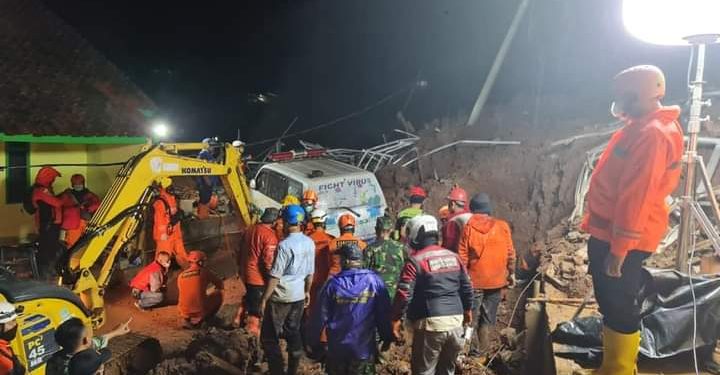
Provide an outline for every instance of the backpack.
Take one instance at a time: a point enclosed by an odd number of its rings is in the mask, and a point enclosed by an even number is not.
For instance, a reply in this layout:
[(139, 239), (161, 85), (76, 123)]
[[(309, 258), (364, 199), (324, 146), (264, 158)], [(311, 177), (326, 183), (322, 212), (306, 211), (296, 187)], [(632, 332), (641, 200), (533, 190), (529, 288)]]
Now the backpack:
[(37, 212), (38, 208), (33, 201), (34, 190), (35, 186), (33, 184), (26, 192), (23, 197), (22, 203), (24, 211), (29, 215), (33, 215)]

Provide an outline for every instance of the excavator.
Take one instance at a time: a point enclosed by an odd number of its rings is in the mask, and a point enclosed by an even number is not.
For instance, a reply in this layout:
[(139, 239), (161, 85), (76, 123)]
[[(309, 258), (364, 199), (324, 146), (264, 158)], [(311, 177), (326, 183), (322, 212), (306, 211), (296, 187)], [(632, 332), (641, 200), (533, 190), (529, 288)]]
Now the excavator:
[[(204, 145), (200, 143), (146, 144), (122, 166), (101, 205), (90, 220), (80, 240), (68, 250), (69, 256), (57, 286), (35, 281), (17, 280), (10, 276), (0, 276), (0, 299), (14, 304), (18, 312), (18, 335), (11, 344), (13, 350), (27, 368), (30, 375), (45, 375), (45, 364), (52, 354), (60, 349), (54, 340), (54, 332), (61, 323), (71, 317), (79, 317), (93, 333), (101, 328), (106, 320), (104, 297), (119, 255), (123, 252), (138, 233), (157, 194), (157, 181), (164, 177), (197, 176), (216, 176), (220, 178), (236, 213), (244, 225), (252, 224), (254, 218), (251, 212), (251, 195), (243, 171), (242, 144), (217, 144), (219, 157), (213, 162), (194, 158)], [(106, 366), (106, 374), (127, 374), (144, 373), (162, 359), (162, 349), (156, 339), (132, 333), (124, 341), (122, 350), (113, 350), (113, 359)]]

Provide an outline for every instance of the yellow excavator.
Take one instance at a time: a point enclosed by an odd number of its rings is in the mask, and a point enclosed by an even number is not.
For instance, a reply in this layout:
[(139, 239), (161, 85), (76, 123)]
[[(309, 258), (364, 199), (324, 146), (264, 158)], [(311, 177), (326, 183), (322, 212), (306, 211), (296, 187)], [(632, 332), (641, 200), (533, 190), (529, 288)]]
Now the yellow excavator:
[[(119, 171), (110, 189), (79, 240), (69, 251), (70, 257), (59, 286), (32, 281), (21, 281), (8, 276), (0, 277), (0, 299), (14, 304), (18, 310), (18, 335), (11, 345), (13, 350), (27, 368), (30, 375), (45, 374), (45, 363), (53, 353), (60, 349), (54, 341), (54, 332), (61, 323), (71, 317), (81, 318), (90, 330), (95, 331), (102, 327), (106, 319), (104, 296), (118, 257), (136, 235), (157, 193), (157, 181), (163, 177), (198, 176), (216, 176), (220, 178), (235, 211), (246, 226), (254, 220), (250, 210), (251, 196), (243, 170), (242, 146), (227, 144), (218, 144), (219, 155), (215, 163), (194, 157), (204, 146), (200, 143), (186, 143), (164, 144), (145, 145), (140, 152), (129, 159)], [(106, 366), (106, 373), (129, 374), (145, 372), (161, 359), (162, 353), (158, 340), (136, 334), (126, 338), (121, 353), (114, 352), (114, 365)]]

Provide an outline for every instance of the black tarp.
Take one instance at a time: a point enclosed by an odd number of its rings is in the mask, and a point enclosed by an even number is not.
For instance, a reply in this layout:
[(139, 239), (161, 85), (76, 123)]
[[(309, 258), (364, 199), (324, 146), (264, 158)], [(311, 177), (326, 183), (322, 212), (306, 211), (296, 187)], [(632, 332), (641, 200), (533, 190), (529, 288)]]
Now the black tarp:
[[(693, 342), (693, 298), (688, 275), (671, 270), (644, 269), (642, 289), (639, 297), (642, 301), (641, 316), (641, 339), (640, 354), (644, 357), (652, 359), (667, 358), (692, 350)], [(560, 356), (573, 359), (584, 365), (598, 364), (602, 351), (602, 323), (600, 317), (586, 317), (559, 324), (553, 333), (553, 341), (565, 346), (555, 353)], [(696, 348), (715, 344), (720, 330), (720, 277), (693, 277), (697, 315), (697, 327)]]

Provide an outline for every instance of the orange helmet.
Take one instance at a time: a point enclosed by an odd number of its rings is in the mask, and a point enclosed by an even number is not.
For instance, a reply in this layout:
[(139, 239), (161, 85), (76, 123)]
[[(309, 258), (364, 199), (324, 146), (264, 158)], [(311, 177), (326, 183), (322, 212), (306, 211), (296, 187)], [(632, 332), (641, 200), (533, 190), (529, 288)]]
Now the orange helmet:
[(408, 196), (413, 197), (411, 196), (416, 196), (424, 198), (427, 198), (427, 194), (426, 192), (422, 187), (418, 186), (413, 186), (409, 189), (408, 193)]
[(441, 207), (438, 212), (438, 216), (439, 216), (441, 220), (447, 219), (449, 216), (449, 209), (447, 205), (445, 205)]
[(194, 250), (188, 253), (188, 257), (187, 258), (189, 263), (197, 263), (204, 262), (207, 258), (206, 254), (202, 251)]
[(356, 220), (354, 216), (354, 215), (347, 213), (349, 214), (344, 214), (339, 217), (339, 220), (338, 225), (340, 229), (344, 229), (350, 227), (355, 227), (356, 225)]
[(85, 179), (83, 175), (81, 174), (73, 174), (71, 177), (71, 185), (85, 185)]
[(451, 189), (451, 190), (448, 196), (447, 197), (448, 200), (453, 201), (466, 203), (468, 199), (467, 192), (463, 189), (456, 185)]
[(318, 201), (318, 197), (317, 193), (313, 190), (309, 189), (310, 190), (306, 190), (303, 195), (303, 201), (311, 201), (314, 203), (316, 203)]
[(613, 89), (616, 100), (627, 96), (632, 95), (641, 100), (646, 99), (660, 99), (664, 97), (666, 92), (666, 85), (664, 73), (658, 67), (650, 65), (639, 65), (624, 70), (614, 77)]

